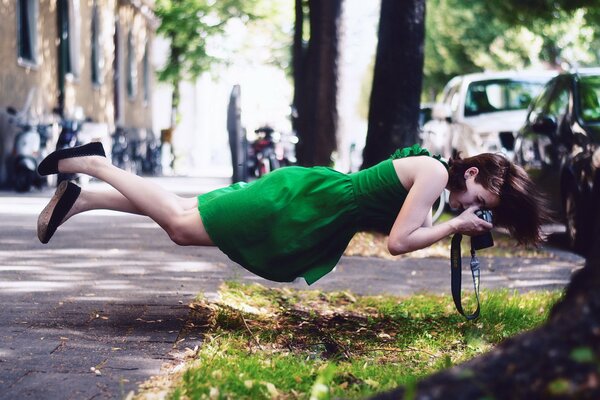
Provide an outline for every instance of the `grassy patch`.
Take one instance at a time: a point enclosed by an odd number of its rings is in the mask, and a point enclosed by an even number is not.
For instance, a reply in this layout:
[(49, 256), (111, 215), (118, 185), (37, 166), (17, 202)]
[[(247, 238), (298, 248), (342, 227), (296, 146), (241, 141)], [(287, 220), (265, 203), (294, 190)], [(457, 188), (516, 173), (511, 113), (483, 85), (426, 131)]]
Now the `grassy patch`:
[(474, 323), (466, 321), (455, 311), (450, 297), (424, 294), (403, 298), (388, 296), (357, 296), (346, 292), (328, 293), (282, 289), (269, 289), (259, 285), (245, 285), (230, 283), (222, 287), (219, 301), (211, 302), (200, 300), (192, 305), (191, 322), (206, 326), (203, 346), (196, 352), (187, 369), (169, 383), (167, 391), (171, 399), (241, 399), (299, 399), (335, 397), (359, 398), (400, 385), (410, 385), (425, 375), (467, 360), (486, 351), (505, 338), (536, 326), (545, 320), (549, 307), (560, 297), (558, 292), (538, 292), (519, 295), (505, 291), (483, 291), (482, 296), (482, 317)]

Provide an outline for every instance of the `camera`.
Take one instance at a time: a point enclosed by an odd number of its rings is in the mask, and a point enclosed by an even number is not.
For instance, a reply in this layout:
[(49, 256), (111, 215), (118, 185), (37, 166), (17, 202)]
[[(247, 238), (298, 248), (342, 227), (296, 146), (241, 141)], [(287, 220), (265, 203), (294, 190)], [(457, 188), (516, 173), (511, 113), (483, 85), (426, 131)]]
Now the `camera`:
[[(478, 250), (488, 248), (494, 246), (493, 238), (490, 231), (480, 235), (471, 237), (471, 246), (472, 250)], [(493, 218), (492, 211), (482, 209), (474, 212), (480, 218), (487, 222), (492, 223)]]

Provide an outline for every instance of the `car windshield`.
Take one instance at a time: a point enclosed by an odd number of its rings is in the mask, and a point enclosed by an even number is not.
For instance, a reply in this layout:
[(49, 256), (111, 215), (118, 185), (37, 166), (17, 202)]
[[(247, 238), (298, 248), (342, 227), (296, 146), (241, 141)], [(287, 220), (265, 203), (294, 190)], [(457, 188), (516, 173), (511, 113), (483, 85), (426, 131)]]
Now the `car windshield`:
[(581, 108), (581, 117), (584, 122), (589, 123), (596, 123), (600, 122), (600, 76), (584, 76), (580, 78), (578, 89)]
[(465, 102), (465, 116), (474, 116), (485, 113), (526, 109), (533, 98), (537, 96), (546, 82), (542, 80), (536, 81), (526, 81), (522, 79), (496, 79), (492, 80), (474, 82), (469, 85)]

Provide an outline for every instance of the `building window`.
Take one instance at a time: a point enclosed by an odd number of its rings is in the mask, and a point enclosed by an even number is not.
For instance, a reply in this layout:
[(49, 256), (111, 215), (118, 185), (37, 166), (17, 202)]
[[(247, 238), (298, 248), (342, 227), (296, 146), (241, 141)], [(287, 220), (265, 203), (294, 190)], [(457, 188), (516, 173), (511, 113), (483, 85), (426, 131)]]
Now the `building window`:
[(38, 9), (38, 0), (17, 0), (17, 37), (18, 59), (19, 63), (30, 64), (37, 65), (37, 31)]
[(80, 73), (80, 65), (79, 61), (80, 51), (80, 31), (81, 24), (79, 0), (59, 0), (58, 5), (59, 43), (60, 66), (62, 75), (75, 77), (79, 77)]
[(102, 72), (104, 65), (104, 60), (102, 55), (100, 26), (101, 28), (98, 6), (96, 2), (94, 2), (92, 10), (91, 29), (91, 71), (92, 83), (95, 85), (101, 85), (103, 82), (103, 76)]
[(147, 105), (149, 101), (150, 91), (150, 76), (149, 53), (149, 44), (147, 41), (144, 49), (143, 66), (143, 94), (144, 101)]
[(130, 99), (135, 99), (137, 92), (137, 72), (136, 59), (135, 48), (134, 35), (131, 29), (128, 34), (127, 45), (127, 87), (128, 95)]

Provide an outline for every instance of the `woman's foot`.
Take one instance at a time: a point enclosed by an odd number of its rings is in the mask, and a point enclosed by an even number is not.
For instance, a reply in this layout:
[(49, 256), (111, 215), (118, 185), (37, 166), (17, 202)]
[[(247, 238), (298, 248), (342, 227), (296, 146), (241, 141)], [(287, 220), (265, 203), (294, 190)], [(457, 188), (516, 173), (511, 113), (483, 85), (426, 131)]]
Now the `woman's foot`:
[[(38, 173), (43, 176), (58, 173), (59, 169), (58, 165), (60, 161), (75, 158), (85, 158), (88, 156), (96, 156), (105, 157), (105, 153), (101, 142), (92, 142), (85, 145), (72, 148), (62, 149), (55, 151), (47, 156), (40, 164), (38, 167)], [(62, 172), (71, 172), (69, 171), (59, 171)]]
[(44, 244), (48, 242), (61, 224), (71, 216), (75, 214), (74, 206), (81, 192), (81, 188), (72, 182), (63, 181), (59, 184), (55, 193), (46, 207), (43, 209), (38, 218), (37, 229), (38, 238)]
[(108, 159), (101, 156), (92, 155), (90, 156), (84, 156), (80, 157), (66, 158), (59, 160), (57, 164), (57, 168), (60, 173), (69, 174), (82, 173), (80, 174), (93, 175), (89, 171), (93, 171), (95, 167), (100, 165), (109, 163)]

